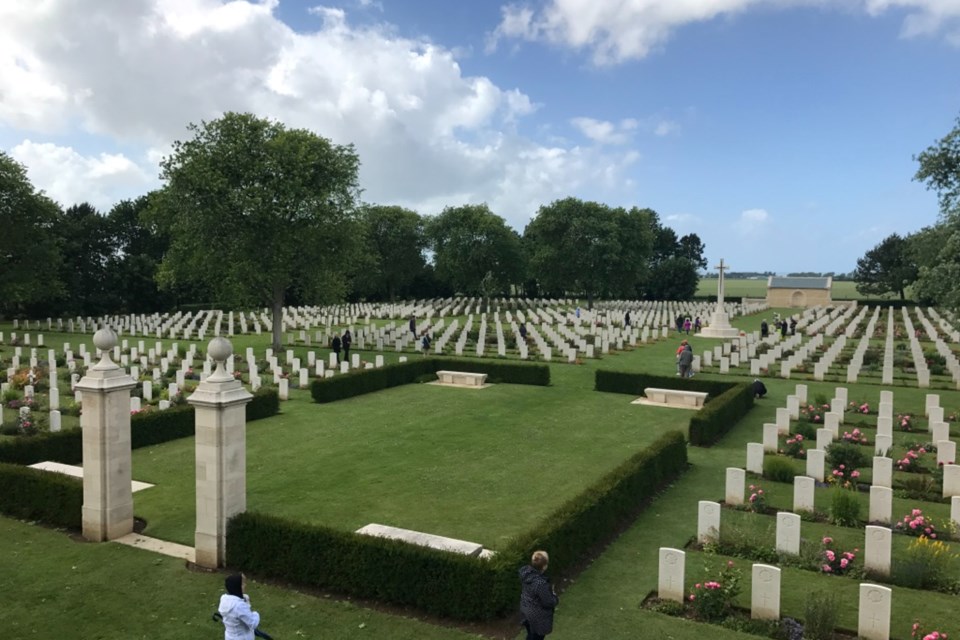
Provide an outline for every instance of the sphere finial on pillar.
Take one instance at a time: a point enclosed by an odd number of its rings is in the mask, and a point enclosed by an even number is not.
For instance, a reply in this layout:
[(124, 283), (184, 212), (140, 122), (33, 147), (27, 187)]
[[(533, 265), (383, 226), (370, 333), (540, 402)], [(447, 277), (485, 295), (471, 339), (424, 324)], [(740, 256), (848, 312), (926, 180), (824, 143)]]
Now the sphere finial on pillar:
[(225, 365), (226, 361), (233, 353), (232, 344), (226, 338), (220, 337), (215, 337), (209, 342), (207, 350), (207, 355), (213, 359), (216, 364), (216, 371), (207, 379), (212, 382), (220, 382), (233, 380), (233, 375), (225, 370)]
[(118, 336), (112, 329), (105, 327), (100, 329), (94, 334), (93, 339), (94, 346), (101, 351), (101, 360), (94, 368), (98, 370), (113, 369), (119, 367), (111, 360), (110, 353), (118, 343)]

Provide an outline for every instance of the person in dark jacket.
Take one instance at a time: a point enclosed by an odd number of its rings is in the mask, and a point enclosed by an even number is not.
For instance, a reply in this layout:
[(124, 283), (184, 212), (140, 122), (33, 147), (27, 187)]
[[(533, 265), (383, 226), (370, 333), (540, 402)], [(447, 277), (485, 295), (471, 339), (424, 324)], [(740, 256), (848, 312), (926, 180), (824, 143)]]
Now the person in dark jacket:
[(520, 323), (519, 328), (519, 333), (522, 340), (526, 341), (527, 335), (527, 329), (525, 323)]
[(765, 338), (769, 336), (769, 326), (766, 319), (763, 319), (760, 326), (761, 334), (761, 338)]
[(341, 339), (338, 335), (334, 335), (331, 345), (332, 349), (336, 355), (337, 362), (339, 363), (340, 361)]
[(796, 329), (798, 322), (796, 318), (797, 317), (792, 317), (790, 321), (790, 332), (791, 336), (796, 334)]
[(415, 315), (411, 315), (409, 319), (409, 329), (415, 338), (417, 334), (416, 327), (416, 319)]
[(350, 349), (352, 345), (352, 337), (351, 333), (348, 328), (344, 333), (341, 342), (344, 353), (344, 361), (349, 362), (350, 356)]
[(688, 344), (686, 344), (680, 353), (678, 359), (679, 371), (682, 378), (692, 377), (693, 373), (692, 367), (693, 363), (693, 354), (692, 347)]
[(549, 581), (544, 574), (549, 564), (549, 557), (546, 551), (537, 551), (532, 555), (531, 564), (523, 567), (519, 570), (522, 589), (520, 605), (522, 624), (527, 629), (527, 640), (543, 640), (545, 636), (552, 632), (554, 611), (559, 603), (559, 599)]
[(752, 384), (753, 391), (755, 398), (762, 398), (767, 394), (767, 389), (763, 382), (756, 378)]

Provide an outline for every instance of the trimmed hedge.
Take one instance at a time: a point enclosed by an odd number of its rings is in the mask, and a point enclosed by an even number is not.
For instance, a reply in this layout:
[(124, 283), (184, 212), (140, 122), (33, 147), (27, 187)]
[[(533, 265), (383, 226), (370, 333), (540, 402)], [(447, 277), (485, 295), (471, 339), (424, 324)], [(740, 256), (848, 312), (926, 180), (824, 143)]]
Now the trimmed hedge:
[(375, 599), (417, 608), (436, 615), (464, 620), (482, 620), (501, 616), (516, 607), (517, 580), (513, 563), (508, 567), (501, 557), (488, 561), (390, 540), (301, 523), (247, 511), (230, 519), (227, 530), (227, 564), (258, 576), (271, 577), (301, 585), (329, 589), (359, 597)]
[(714, 443), (731, 429), (742, 418), (748, 413), (753, 406), (755, 400), (752, 383), (745, 382), (739, 384), (717, 397), (692, 416), (689, 425), (689, 437), (690, 443), (696, 446), (707, 446)]
[(327, 403), (415, 382), (422, 376), (435, 374), (438, 370), (451, 370), (488, 374), (488, 382), (546, 386), (550, 384), (550, 370), (547, 365), (529, 364), (492, 360), (429, 357), (416, 359), (403, 363), (390, 364), (380, 368), (358, 370), (342, 375), (314, 380), (310, 386), (314, 402)]
[(634, 519), (638, 513), (663, 485), (679, 476), (687, 467), (687, 447), (683, 434), (677, 430), (665, 434), (649, 447), (635, 454), (581, 494), (570, 500), (525, 535), (519, 537), (515, 544), (523, 563), (535, 549), (549, 549), (552, 570), (561, 574), (566, 573), (576, 566), (592, 548), (608, 539), (621, 525)]
[(641, 396), (647, 387), (688, 390), (709, 393), (705, 406), (690, 418), (688, 436), (690, 443), (696, 446), (707, 446), (715, 442), (726, 433), (752, 408), (754, 401), (752, 384), (747, 382), (739, 383), (700, 379), (680, 378), (639, 373), (597, 370), (595, 376), (595, 390)]
[(53, 473), (16, 465), (0, 463), (0, 485), (3, 489), (0, 493), (0, 512), (8, 516), (25, 520), (38, 521), (58, 527), (80, 528), (82, 523), (83, 485), (81, 480), (63, 474)]
[(705, 392), (709, 394), (708, 401), (714, 399), (738, 384), (734, 382), (728, 382), (698, 378), (683, 378), (632, 372), (597, 370), (595, 374), (595, 391), (629, 394), (637, 396), (643, 395), (645, 388), (651, 387), (656, 388), (679, 389), (700, 392)]
[(618, 526), (633, 519), (658, 488), (681, 473), (687, 466), (686, 445), (682, 433), (673, 431), (635, 455), (553, 513), (487, 561), (421, 547), (248, 512), (232, 518), (227, 528), (227, 564), (258, 575), (417, 608), (432, 614), (464, 620), (483, 620), (504, 616), (515, 609), (518, 587), (516, 571), (536, 548), (549, 548), (554, 570), (561, 573), (577, 565), (591, 549), (611, 536)]
[[(82, 432), (79, 428), (29, 437), (18, 437), (0, 443), (0, 463), (28, 465), (47, 460), (76, 465), (82, 461)], [(131, 448), (136, 449), (194, 435), (195, 425), (194, 408), (189, 405), (181, 405), (162, 411), (145, 412), (131, 416)], [(275, 415), (279, 410), (279, 398), (277, 390), (264, 388), (259, 390), (245, 407), (248, 422)]]

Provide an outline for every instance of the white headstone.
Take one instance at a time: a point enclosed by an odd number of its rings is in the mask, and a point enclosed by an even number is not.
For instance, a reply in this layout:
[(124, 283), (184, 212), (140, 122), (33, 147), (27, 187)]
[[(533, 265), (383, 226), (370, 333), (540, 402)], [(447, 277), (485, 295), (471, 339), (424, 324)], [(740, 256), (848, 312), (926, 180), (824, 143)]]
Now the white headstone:
[(335, 369), (338, 365), (338, 358), (336, 353), (330, 352), (328, 360), (330, 369)]
[(944, 440), (936, 442), (937, 450), (937, 464), (952, 464), (956, 462), (956, 443), (949, 440)]
[(823, 482), (825, 474), (825, 451), (818, 449), (808, 449), (806, 452), (806, 475), (813, 478), (819, 482)]
[(161, 411), (169, 409), (171, 403), (167, 400), (160, 400), (158, 404), (158, 407)]
[(950, 518), (958, 529), (960, 529), (960, 496), (952, 496), (951, 499), (951, 513)]
[(747, 471), (755, 474), (762, 475), (763, 471), (763, 467), (764, 453), (763, 444), (759, 443), (747, 443), (747, 458), (746, 467)]
[(871, 584), (860, 584), (858, 623), (858, 636), (866, 640), (890, 640), (890, 626), (892, 591), (890, 588)]
[(893, 474), (892, 465), (892, 459), (880, 456), (873, 457), (872, 476), (872, 486), (878, 486), (892, 488), (892, 478)]
[(892, 437), (893, 433), (893, 421), (892, 417), (886, 416), (879, 416), (877, 419), (877, 434)]
[(729, 505), (738, 505), (743, 504), (745, 487), (745, 472), (742, 468), (728, 467), (726, 470), (726, 481), (725, 502)]
[(752, 569), (751, 602), (751, 618), (762, 620), (779, 620), (780, 612), (781, 570), (775, 567), (761, 564), (753, 564)]
[(56, 410), (51, 410), (49, 416), (50, 427), (49, 428), (50, 432), (59, 432), (61, 429), (61, 424), (62, 420), (60, 411)]
[(788, 434), (790, 426), (790, 413), (788, 408), (776, 408), (776, 424), (780, 434)]
[(799, 515), (793, 513), (783, 512), (778, 512), (776, 518), (776, 549), (778, 553), (783, 553), (793, 555), (799, 555), (800, 545), (800, 533), (801, 519)]
[(379, 368), (384, 366), (384, 356), (382, 355), (376, 355), (375, 358), (375, 368)]
[(887, 390), (881, 390), (880, 394), (880, 398), (879, 402), (882, 404), (884, 403), (892, 405), (894, 401), (894, 396), (893, 391)]
[(825, 450), (833, 441), (833, 433), (831, 430), (824, 428), (819, 428), (816, 433), (816, 448), (820, 450)]
[(794, 476), (794, 487), (793, 510), (795, 513), (803, 511), (813, 512), (815, 509), (815, 480), (810, 476)]
[(801, 403), (807, 403), (807, 397), (808, 399), (807, 390), (807, 386), (803, 384), (796, 384), (794, 395), (798, 397)]
[(929, 417), (929, 411), (931, 407), (940, 407), (940, 399), (938, 394), (927, 394), (925, 398), (925, 415)]
[(658, 597), (664, 600), (671, 600), (682, 603), (685, 601), (684, 583), (685, 577), (685, 553), (677, 549), (660, 547), (659, 554)]
[(55, 410), (59, 409), (60, 405), (60, 401), (59, 390), (53, 386), (49, 391), (49, 407), (51, 410)]
[(350, 369), (350, 364), (345, 361), (340, 363), (340, 373), (348, 373)]
[(876, 486), (870, 486), (869, 514), (869, 522), (890, 525), (892, 516), (892, 502), (893, 494), (892, 489), (886, 487)]
[(949, 464), (943, 466), (943, 497), (946, 498), (956, 496), (960, 496), (960, 466), (953, 464)]
[(720, 519), (721, 507), (719, 503), (708, 501), (700, 501), (698, 504), (698, 531), (697, 538), (699, 543), (704, 544), (718, 539), (720, 530)]
[(875, 455), (879, 456), (883, 456), (892, 449), (893, 443), (893, 439), (891, 435), (882, 435), (878, 433), (875, 440)]
[(839, 437), (840, 416), (837, 413), (829, 412), (824, 415), (824, 426), (834, 434), (834, 438)]
[(775, 453), (778, 451), (779, 441), (779, 427), (775, 424), (768, 423), (763, 425), (763, 448), (765, 452)]
[(286, 378), (281, 378), (279, 381), (279, 400), (285, 401), (289, 399), (289, 380)]
[(944, 409), (938, 405), (937, 407), (930, 407), (928, 410), (928, 416), (930, 421), (935, 422), (942, 422), (944, 418)]
[(887, 527), (867, 525), (865, 537), (864, 566), (865, 570), (881, 576), (889, 576), (891, 565), (891, 530)]
[(130, 412), (141, 411), (141, 398), (136, 396), (130, 396)]
[(949, 440), (949, 424), (944, 422), (929, 422), (929, 430), (931, 434), (931, 442), (937, 442), (943, 440)]
[(153, 385), (152, 381), (147, 380), (142, 383), (142, 391), (143, 397), (147, 402), (152, 401), (153, 397)]

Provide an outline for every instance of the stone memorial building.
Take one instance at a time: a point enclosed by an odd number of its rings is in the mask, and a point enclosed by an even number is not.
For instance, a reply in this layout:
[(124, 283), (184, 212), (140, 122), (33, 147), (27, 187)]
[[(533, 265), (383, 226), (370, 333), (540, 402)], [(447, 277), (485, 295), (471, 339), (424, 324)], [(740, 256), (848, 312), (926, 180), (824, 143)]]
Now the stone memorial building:
[(806, 308), (818, 306), (826, 306), (832, 304), (831, 292), (832, 288), (832, 277), (786, 277), (770, 276), (768, 280), (766, 302), (771, 307), (789, 307)]

